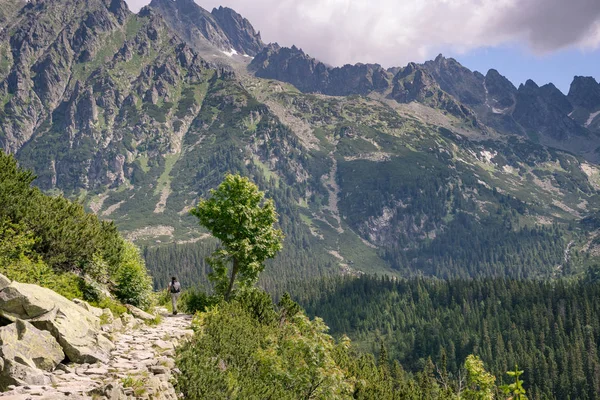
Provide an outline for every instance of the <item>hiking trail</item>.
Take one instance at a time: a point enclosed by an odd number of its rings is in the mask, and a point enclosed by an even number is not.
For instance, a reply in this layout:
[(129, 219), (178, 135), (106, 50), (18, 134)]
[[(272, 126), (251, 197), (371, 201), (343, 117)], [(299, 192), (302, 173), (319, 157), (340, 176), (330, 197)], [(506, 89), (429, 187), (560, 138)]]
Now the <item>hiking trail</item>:
[(76, 399), (113, 400), (140, 399), (174, 400), (179, 398), (173, 385), (173, 374), (178, 372), (175, 366), (175, 348), (183, 340), (194, 334), (191, 328), (192, 315), (163, 315), (162, 321), (156, 326), (141, 325), (138, 328), (115, 334), (114, 341), (115, 347), (110, 354), (110, 361), (107, 363), (59, 365), (56, 370), (47, 373), (52, 383), (48, 385), (28, 385), (15, 387), (8, 391), (0, 394), (1, 400), (53, 400)]

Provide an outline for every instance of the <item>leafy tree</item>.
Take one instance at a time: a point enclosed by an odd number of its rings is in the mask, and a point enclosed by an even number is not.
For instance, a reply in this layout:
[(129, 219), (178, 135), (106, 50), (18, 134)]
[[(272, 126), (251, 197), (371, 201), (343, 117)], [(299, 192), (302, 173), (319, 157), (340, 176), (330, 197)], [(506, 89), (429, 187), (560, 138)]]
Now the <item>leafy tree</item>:
[[(272, 200), (264, 200), (264, 193), (258, 190), (257, 186), (248, 179), (239, 175), (228, 174), (216, 190), (211, 190), (211, 198), (200, 200), (198, 206), (189, 211), (199, 219), (199, 223), (206, 228), (217, 238), (221, 241), (222, 247), (215, 251), (208, 261), (214, 270), (210, 277), (215, 284), (215, 288), (218, 294), (223, 295), (226, 300), (230, 299), (236, 283), (240, 286), (246, 288), (255, 283), (260, 272), (264, 271), (264, 261), (273, 257), (282, 247), (283, 233), (273, 226), (277, 220), (278, 215), (276, 211)], [(231, 269), (228, 274), (227, 264), (231, 264)]]
[(464, 394), (465, 399), (482, 400), (494, 400), (495, 382), (496, 379), (493, 375), (486, 371), (483, 363), (479, 357), (470, 354), (465, 361), (465, 368), (467, 372), (467, 382), (468, 386)]

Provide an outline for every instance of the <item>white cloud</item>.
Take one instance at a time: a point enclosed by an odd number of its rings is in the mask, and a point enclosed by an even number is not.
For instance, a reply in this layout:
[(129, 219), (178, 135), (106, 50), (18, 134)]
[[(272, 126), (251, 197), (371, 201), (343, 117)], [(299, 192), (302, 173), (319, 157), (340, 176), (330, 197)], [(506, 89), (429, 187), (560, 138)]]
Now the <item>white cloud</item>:
[[(231, 7), (250, 20), (266, 42), (277, 42), (286, 46), (296, 45), (320, 60), (335, 65), (360, 62), (376, 62), (386, 66), (403, 65), (410, 61), (421, 61), (434, 56), (441, 51), (460, 53), (481, 47), (496, 46), (505, 43), (524, 43), (537, 53), (543, 53), (571, 46), (597, 48), (600, 44), (600, 0), (252, 0), (196, 0), (206, 9), (221, 5)], [(136, 10), (149, 1), (129, 0), (132, 9)]]

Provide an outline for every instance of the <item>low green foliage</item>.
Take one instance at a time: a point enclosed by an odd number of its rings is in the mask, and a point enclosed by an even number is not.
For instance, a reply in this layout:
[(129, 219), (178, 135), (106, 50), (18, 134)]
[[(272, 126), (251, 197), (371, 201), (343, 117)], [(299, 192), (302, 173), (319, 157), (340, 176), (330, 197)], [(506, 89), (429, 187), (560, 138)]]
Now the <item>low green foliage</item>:
[(149, 307), (151, 303), (152, 283), (152, 279), (147, 273), (143, 259), (138, 248), (128, 242), (126, 244), (122, 262), (115, 274), (115, 292), (118, 299), (125, 303), (131, 304), (137, 307), (145, 308)]
[[(190, 314), (194, 314), (197, 312), (205, 312), (212, 306), (218, 303), (218, 297), (214, 296), (210, 296), (203, 291), (199, 289), (189, 289), (184, 291), (183, 291), (179, 299), (179, 303), (182, 311)], [(170, 305), (170, 296), (167, 303)]]
[(501, 388), (505, 395), (508, 395), (511, 400), (527, 400), (526, 391), (523, 386), (524, 381), (518, 378), (525, 372), (521, 370), (520, 371), (517, 365), (515, 365), (515, 369), (512, 371), (508, 371), (507, 374), (512, 378), (514, 378), (514, 382), (503, 386)]
[(124, 312), (116, 301), (106, 299), (103, 293), (106, 289), (113, 290), (121, 301), (144, 307), (150, 305), (151, 282), (138, 248), (123, 239), (112, 222), (100, 221), (95, 215), (85, 212), (81, 204), (72, 202), (60, 196), (50, 197), (30, 185), (35, 178), (30, 172), (19, 167), (13, 157), (0, 152), (0, 272), (13, 280), (47, 287), (70, 299), (81, 298), (110, 309), (118, 315)]
[(145, 381), (144, 377), (136, 377), (128, 376), (120, 380), (124, 388), (130, 388), (133, 390), (135, 397), (143, 396), (147, 391), (145, 387)]
[(194, 337), (177, 350), (176, 365), (182, 371), (177, 377), (178, 389), (189, 399), (308, 399), (415, 400), (446, 399), (481, 400), (504, 399), (495, 385), (496, 378), (486, 371), (484, 364), (478, 357), (469, 354), (463, 367), (467, 374), (465, 380), (446, 372), (445, 364), (435, 366), (429, 358), (420, 371), (414, 374), (407, 372), (397, 361), (391, 362), (382, 344), (378, 360), (371, 354), (359, 353), (344, 335), (337, 341), (327, 333), (328, 328), (319, 317), (310, 320), (296, 303), (286, 293), (276, 307), (265, 292), (253, 289), (240, 292), (232, 302), (222, 302), (206, 311), (197, 313), (193, 321)]
[(347, 398), (352, 385), (334, 359), (335, 350), (338, 345), (326, 332), (326, 327), (319, 318), (311, 321), (302, 313), (291, 314), (284, 308), (276, 310), (265, 292), (255, 292), (228, 303), (224, 303), (204, 313), (197, 314), (194, 322), (198, 333), (178, 351), (177, 366), (183, 372), (178, 377), (178, 387), (188, 399), (231, 399), (264, 398), (296, 399), (300, 398), (337, 399)]
[(149, 326), (155, 326), (159, 325), (162, 321), (163, 320), (161, 316), (160, 315), (156, 315), (153, 319), (145, 321), (145, 324)]
[(127, 313), (127, 308), (122, 304), (116, 300), (105, 296), (99, 301), (95, 303), (91, 303), (93, 306), (98, 307), (103, 309), (106, 308), (110, 310), (115, 317), (119, 317), (123, 314)]

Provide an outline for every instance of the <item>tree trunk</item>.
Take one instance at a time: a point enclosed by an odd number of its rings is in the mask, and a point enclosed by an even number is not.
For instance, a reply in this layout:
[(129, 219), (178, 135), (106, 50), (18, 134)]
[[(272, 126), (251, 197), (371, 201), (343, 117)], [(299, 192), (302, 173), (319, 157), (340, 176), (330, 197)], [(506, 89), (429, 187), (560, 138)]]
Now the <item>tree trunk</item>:
[(238, 261), (234, 257), (233, 261), (233, 265), (229, 283), (228, 288), (225, 294), (225, 301), (229, 301), (233, 287), (236, 275), (237, 275), (238, 269)]

